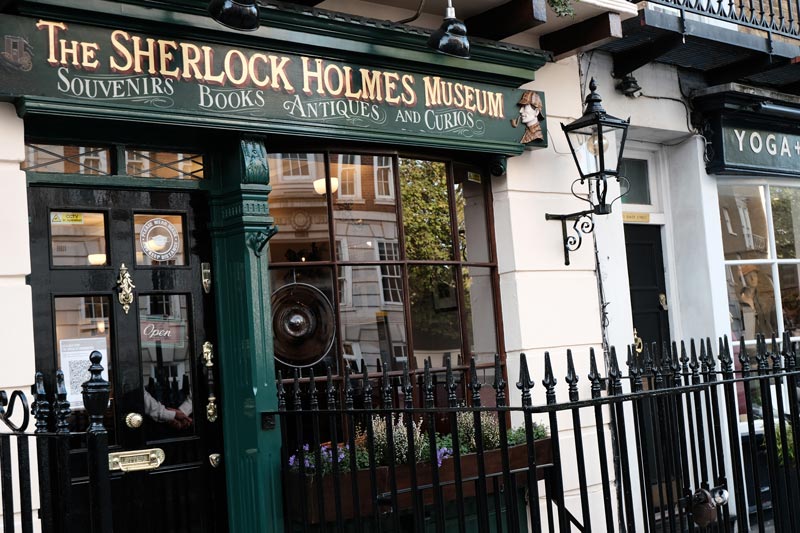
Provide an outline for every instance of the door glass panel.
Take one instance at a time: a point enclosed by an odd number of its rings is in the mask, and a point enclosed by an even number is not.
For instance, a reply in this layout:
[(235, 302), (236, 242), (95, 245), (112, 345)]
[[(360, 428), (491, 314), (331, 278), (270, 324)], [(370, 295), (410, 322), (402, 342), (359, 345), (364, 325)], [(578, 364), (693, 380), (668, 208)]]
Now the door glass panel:
[(143, 372), (145, 425), (147, 440), (154, 440), (194, 433), (191, 366), (192, 352), (190, 339), (188, 299), (186, 295), (158, 294), (139, 296), (141, 363)]
[(184, 238), (183, 221), (181, 215), (147, 214), (134, 214), (135, 232), (136, 264), (144, 266), (162, 266), (185, 265)]
[[(82, 384), (90, 378), (89, 368), (91, 364), (89, 358), (92, 351), (98, 351), (102, 354), (103, 378), (109, 381), (109, 372), (113, 364), (110, 355), (110, 345), (109, 316), (110, 298), (106, 296), (81, 296), (79, 297), (61, 297), (55, 298), (56, 345), (58, 354), (58, 366), (64, 373), (65, 384), (67, 391), (67, 399), (73, 412), (70, 422), (70, 431), (85, 431), (88, 426), (88, 418), (85, 411), (82, 394)], [(112, 443), (116, 442), (113, 411), (114, 405), (113, 384), (111, 399), (104, 422)]]
[(54, 266), (107, 266), (106, 232), (105, 214), (100, 213), (53, 211), (50, 214), (50, 225), (52, 260)]

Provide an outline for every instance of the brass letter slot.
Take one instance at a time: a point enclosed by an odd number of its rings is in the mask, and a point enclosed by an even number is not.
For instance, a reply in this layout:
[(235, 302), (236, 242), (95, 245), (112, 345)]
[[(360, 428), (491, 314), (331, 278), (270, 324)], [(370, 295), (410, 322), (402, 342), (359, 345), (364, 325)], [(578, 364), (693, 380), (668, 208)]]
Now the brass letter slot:
[(115, 471), (119, 470), (126, 472), (149, 470), (158, 468), (163, 462), (165, 458), (165, 454), (163, 450), (158, 448), (149, 449), (109, 453), (109, 471)]

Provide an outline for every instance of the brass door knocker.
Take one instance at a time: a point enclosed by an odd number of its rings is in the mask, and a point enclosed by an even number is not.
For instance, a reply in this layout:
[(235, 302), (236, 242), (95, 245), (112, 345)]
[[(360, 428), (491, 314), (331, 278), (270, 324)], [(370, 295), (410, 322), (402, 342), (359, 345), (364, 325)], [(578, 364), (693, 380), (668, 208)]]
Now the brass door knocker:
[(643, 343), (642, 339), (638, 336), (638, 333), (636, 328), (634, 328), (634, 346), (636, 353), (642, 353), (643, 351)]
[(127, 267), (122, 263), (120, 267), (119, 274), (117, 281), (118, 291), (118, 299), (124, 310), (125, 314), (128, 314), (130, 307), (133, 302), (133, 290), (135, 286)]

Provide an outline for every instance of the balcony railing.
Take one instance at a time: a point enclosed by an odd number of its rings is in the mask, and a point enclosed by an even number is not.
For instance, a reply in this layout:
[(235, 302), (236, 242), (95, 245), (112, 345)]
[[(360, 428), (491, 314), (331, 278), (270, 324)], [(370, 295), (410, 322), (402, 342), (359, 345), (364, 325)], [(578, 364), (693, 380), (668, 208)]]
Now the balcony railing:
[(792, 37), (800, 36), (800, 21), (797, 16), (800, 11), (800, 1), (795, 0), (649, 0), (654, 4), (661, 5), (679, 10), (682, 15), (686, 12), (708, 17), (762, 31), (769, 34), (777, 34)]

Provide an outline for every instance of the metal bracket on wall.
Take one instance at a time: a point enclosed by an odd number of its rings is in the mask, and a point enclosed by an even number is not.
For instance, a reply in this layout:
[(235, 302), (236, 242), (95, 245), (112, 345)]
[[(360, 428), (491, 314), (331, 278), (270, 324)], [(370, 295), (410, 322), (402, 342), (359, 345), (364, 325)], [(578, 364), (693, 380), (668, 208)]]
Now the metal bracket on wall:
[[(592, 232), (594, 228), (594, 224), (592, 216), (594, 210), (588, 210), (562, 215), (550, 214), (546, 214), (546, 220), (557, 220), (561, 222), (564, 251), (565, 265), (570, 266), (569, 252), (578, 250), (582, 244), (582, 234), (588, 234)], [(574, 221), (572, 227), (574, 234), (568, 234), (567, 229), (567, 221)]]

